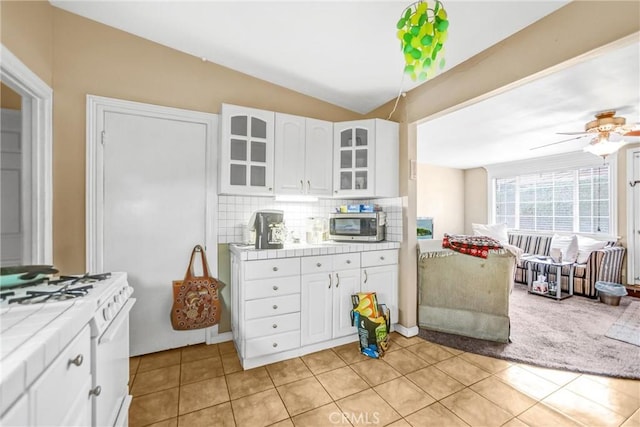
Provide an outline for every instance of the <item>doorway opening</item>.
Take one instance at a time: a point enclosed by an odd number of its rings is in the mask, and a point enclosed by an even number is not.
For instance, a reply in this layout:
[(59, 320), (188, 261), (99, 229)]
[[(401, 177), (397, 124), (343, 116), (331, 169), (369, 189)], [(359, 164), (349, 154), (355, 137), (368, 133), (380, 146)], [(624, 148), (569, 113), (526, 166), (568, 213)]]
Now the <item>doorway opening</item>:
[[(6, 251), (13, 252), (11, 260), (6, 262), (13, 264), (52, 264), (52, 102), (53, 90), (4, 46), (0, 45), (2, 61), (0, 65), (0, 81), (10, 89), (21, 97), (19, 135), (19, 154), (20, 171), (5, 174), (3, 170), (3, 189), (2, 200), (5, 201), (5, 175), (10, 178), (6, 182), (20, 180), (10, 187), (14, 194), (7, 198), (8, 204), (19, 203), (19, 206), (13, 206), (13, 216), (18, 215), (11, 225), (2, 220), (3, 231), (6, 226), (19, 224), (20, 238), (20, 247), (16, 248), (12, 243), (2, 241), (2, 254)], [(3, 256), (2, 265), (5, 265)]]

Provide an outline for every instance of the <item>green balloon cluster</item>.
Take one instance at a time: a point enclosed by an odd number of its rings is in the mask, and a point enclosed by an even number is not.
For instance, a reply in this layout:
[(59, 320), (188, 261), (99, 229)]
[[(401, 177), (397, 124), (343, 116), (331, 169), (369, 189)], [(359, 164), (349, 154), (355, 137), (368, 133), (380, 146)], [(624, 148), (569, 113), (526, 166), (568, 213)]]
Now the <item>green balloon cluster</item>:
[(420, 1), (408, 7), (397, 23), (397, 36), (401, 42), (401, 48), (405, 58), (405, 64), (404, 72), (410, 75), (413, 80), (425, 80), (432, 77), (438, 68), (442, 69), (445, 65), (444, 52), (444, 44), (447, 38), (448, 23), (447, 14), (440, 1), (436, 0), (434, 8), (430, 10), (426, 1)]

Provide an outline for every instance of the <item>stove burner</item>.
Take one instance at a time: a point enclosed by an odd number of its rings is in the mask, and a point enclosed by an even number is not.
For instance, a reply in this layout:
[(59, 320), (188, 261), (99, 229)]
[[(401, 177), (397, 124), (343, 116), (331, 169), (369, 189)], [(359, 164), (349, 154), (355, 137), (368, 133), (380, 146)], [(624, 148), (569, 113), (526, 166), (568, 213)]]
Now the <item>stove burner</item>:
[(16, 295), (14, 291), (8, 291), (6, 292), (1, 292), (0, 295), (0, 300), (4, 300), (10, 296)]
[[(32, 304), (45, 302), (49, 300), (60, 301), (84, 296), (88, 294), (89, 290), (94, 286), (90, 284), (84, 286), (72, 287), (73, 285), (85, 283), (90, 283), (104, 280), (110, 277), (112, 273), (106, 273), (90, 275), (88, 273), (82, 276), (62, 276), (58, 279), (48, 281), (48, 285), (61, 285), (61, 287), (50, 291), (46, 290), (26, 290), (25, 296), (9, 299), (7, 303)], [(9, 292), (0, 296), (2, 299), (15, 294)]]

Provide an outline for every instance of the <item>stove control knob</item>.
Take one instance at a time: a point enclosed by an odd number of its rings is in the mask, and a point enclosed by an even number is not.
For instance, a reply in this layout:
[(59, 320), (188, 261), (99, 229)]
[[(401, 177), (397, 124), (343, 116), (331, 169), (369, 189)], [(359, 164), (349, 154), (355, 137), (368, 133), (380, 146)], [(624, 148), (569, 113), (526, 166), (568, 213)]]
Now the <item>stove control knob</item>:
[(107, 321), (111, 320), (110, 303), (108, 307), (103, 309), (103, 316), (105, 321)]
[(121, 302), (121, 298), (122, 298), (120, 294), (115, 294), (113, 298), (115, 303), (118, 304)]

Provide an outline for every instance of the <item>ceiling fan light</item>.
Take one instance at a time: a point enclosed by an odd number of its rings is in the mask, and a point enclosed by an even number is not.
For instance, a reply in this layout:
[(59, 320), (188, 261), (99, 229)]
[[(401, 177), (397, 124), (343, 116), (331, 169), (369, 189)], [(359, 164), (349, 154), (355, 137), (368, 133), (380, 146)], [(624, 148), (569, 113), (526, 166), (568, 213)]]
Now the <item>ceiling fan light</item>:
[(606, 138), (601, 138), (590, 144), (585, 147), (584, 150), (585, 151), (604, 158), (618, 151), (620, 148), (628, 143), (624, 140), (620, 140), (619, 142), (613, 142)]

